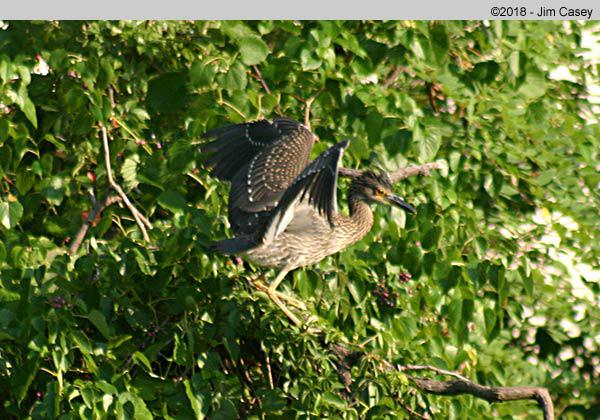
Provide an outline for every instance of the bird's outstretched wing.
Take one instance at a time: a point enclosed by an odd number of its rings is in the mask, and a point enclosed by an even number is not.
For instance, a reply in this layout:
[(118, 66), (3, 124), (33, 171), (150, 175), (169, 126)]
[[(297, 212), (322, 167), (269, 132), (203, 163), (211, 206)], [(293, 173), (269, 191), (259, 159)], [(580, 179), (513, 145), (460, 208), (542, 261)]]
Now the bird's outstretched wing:
[(315, 137), (312, 132), (300, 123), (287, 119), (279, 118), (272, 121), (264, 120), (228, 126), (209, 131), (203, 136), (214, 140), (201, 147), (201, 151), (211, 154), (205, 162), (212, 168), (212, 175), (222, 180), (232, 181), (229, 201), (230, 219), (232, 213), (254, 213), (272, 209), (277, 205), (285, 190), (307, 165)]
[(264, 243), (268, 243), (285, 230), (294, 217), (294, 211), (298, 203), (304, 203), (314, 208), (316, 212), (327, 219), (331, 227), (333, 227), (334, 215), (337, 211), (337, 190), (338, 168), (344, 151), (350, 142), (346, 140), (336, 144), (321, 154), (302, 171), (284, 193), (276, 208), (271, 212), (270, 219), (266, 222), (264, 231), (261, 238)]

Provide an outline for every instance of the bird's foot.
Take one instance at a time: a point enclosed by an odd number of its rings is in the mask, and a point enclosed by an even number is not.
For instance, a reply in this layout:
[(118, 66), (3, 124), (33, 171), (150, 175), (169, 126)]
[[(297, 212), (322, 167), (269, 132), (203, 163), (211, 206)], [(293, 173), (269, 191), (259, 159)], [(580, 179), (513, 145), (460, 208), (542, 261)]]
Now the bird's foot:
[[(315, 334), (323, 332), (319, 329), (307, 326), (309, 323), (315, 319), (311, 316), (309, 316), (306, 305), (301, 301), (283, 293), (279, 292), (271, 286), (266, 285), (263, 281), (264, 275), (249, 281), (255, 288), (267, 294), (269, 297), (284, 313), (296, 326), (303, 327), (307, 332)], [(302, 317), (303, 321), (298, 318), (282, 301), (285, 301), (303, 312)]]
[(258, 289), (266, 293), (270, 296), (274, 295), (279, 299), (284, 301), (297, 308), (305, 312), (307, 309), (306, 305), (301, 301), (286, 294), (279, 292), (272, 288), (266, 285), (259, 280), (253, 282), (254, 286)]

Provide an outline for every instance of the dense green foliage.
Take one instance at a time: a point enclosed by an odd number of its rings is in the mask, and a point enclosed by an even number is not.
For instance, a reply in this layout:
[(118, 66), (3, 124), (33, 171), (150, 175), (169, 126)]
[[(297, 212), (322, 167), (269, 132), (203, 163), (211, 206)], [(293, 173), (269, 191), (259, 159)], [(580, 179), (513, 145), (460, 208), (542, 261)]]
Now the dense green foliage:
[[(268, 415), (363, 418), (408, 417), (403, 406), (441, 418), (541, 417), (534, 401), (491, 405), (468, 396), (436, 397), (417, 393), (403, 375), (380, 372), (378, 358), (366, 358), (352, 370), (354, 383), (350, 393), (343, 390), (328, 343), (343, 341), (363, 344), (371, 353), (397, 364), (420, 363), (455, 370), (485, 385), (536, 385), (548, 387), (563, 418), (583, 418), (600, 409), (600, 275), (599, 199), (600, 127), (586, 94), (586, 85), (598, 82), (598, 68), (581, 55), (582, 22), (463, 22), (8, 22), (0, 30), (0, 396), (0, 417), (117, 417), (225, 418)], [(245, 281), (262, 271), (244, 262), (209, 253), (209, 243), (230, 235), (226, 220), (227, 186), (210, 178), (197, 150), (202, 132), (228, 123), (283, 115), (303, 120), (305, 99), (319, 93), (312, 107), (311, 125), (320, 138), (315, 154), (344, 138), (354, 139), (344, 158), (344, 166), (394, 168), (441, 159), (447, 166), (429, 177), (413, 177), (396, 187), (419, 210), (415, 217), (387, 208), (377, 208), (375, 227), (363, 241), (315, 266), (295, 271), (281, 286), (307, 301), (313, 324), (327, 332), (323, 338), (294, 327), (274, 305)], [(91, 196), (104, 197), (107, 182), (99, 127), (109, 127), (112, 169), (134, 204), (152, 221), (151, 242), (146, 244), (128, 209), (115, 203), (101, 214), (75, 256), (67, 255), (68, 246), (92, 206)], [(568, 66), (570, 80), (548, 77), (559, 66)], [(270, 93), (256, 76), (259, 69)]]

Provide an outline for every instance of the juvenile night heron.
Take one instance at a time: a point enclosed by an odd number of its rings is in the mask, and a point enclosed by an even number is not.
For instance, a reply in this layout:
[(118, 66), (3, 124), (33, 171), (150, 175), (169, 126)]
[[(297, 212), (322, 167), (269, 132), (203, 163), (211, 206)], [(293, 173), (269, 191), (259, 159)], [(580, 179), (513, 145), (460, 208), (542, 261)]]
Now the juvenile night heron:
[(302, 124), (288, 119), (279, 118), (272, 121), (264, 120), (228, 126), (207, 132), (204, 137), (213, 140), (202, 146), (201, 150), (210, 154), (206, 162), (216, 178), (231, 182), (228, 207), (228, 218), (235, 237), (217, 242), (216, 249), (225, 254), (240, 255), (258, 265), (279, 269), (279, 273), (268, 287), (256, 282), (295, 324), (300, 324), (298, 318), (283, 304), (282, 299), (302, 308), (302, 303), (275, 290), (287, 273), (296, 268), (316, 263), (358, 241), (368, 233), (373, 223), (373, 214), (369, 204), (378, 203), (391, 204), (413, 213), (415, 209), (392, 192), (392, 181), (387, 173), (360, 172), (353, 177), (348, 195), (349, 217), (338, 213), (336, 192), (339, 167), (343, 152), (350, 141), (339, 142), (309, 162), (310, 153), (315, 139), (314, 134)]

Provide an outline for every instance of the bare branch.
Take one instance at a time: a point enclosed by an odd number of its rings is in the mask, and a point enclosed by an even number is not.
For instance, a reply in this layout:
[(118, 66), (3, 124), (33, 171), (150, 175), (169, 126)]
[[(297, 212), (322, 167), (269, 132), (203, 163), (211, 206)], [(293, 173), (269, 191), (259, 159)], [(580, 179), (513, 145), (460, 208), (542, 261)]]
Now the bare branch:
[(319, 91), (305, 101), (305, 115), (304, 124), (309, 130), (311, 129), (310, 122), (310, 117), (311, 107), (314, 101), (317, 97), (324, 89), (325, 88), (321, 88)]
[(363, 171), (358, 169), (353, 169), (349, 168), (339, 167), (338, 170), (338, 175), (341, 177), (352, 178), (356, 178), (362, 175)]
[(404, 403), (400, 398), (396, 397), (397, 398), (394, 398), (399, 405), (406, 411), (407, 411), (412, 418), (429, 419), (429, 417), (422, 415), (419, 413), (413, 410)]
[[(389, 174), (392, 182), (397, 182), (407, 178), (413, 176), (421, 174), (426, 176), (429, 175), (431, 170), (440, 169), (440, 164), (436, 162), (432, 162), (421, 165), (412, 165)], [(362, 170), (347, 168), (340, 167), (338, 170), (338, 174), (342, 177), (353, 178), (359, 177), (363, 172)]]
[(422, 175), (426, 176), (430, 175), (430, 170), (440, 169), (440, 164), (436, 162), (431, 162), (421, 165), (415, 165), (404, 168), (390, 174), (391, 182), (397, 182), (412, 176), (418, 175)]
[(144, 239), (147, 243), (150, 240), (145, 227), (152, 228), (151, 224), (137, 209), (131, 202), (119, 184), (114, 180), (110, 160), (110, 152), (108, 143), (108, 139), (106, 127), (102, 126), (101, 130), (107, 176), (109, 184), (121, 198), (126, 206), (130, 211), (141, 231)]
[[(271, 94), (271, 91), (268, 85), (262, 75), (257, 65), (252, 66), (256, 74), (256, 76), (260, 82), (267, 94)], [(282, 112), (279, 103), (277, 103), (275, 108), (277, 113), (282, 116)]]
[(543, 412), (544, 420), (554, 420), (554, 413), (553, 402), (547, 389), (540, 387), (493, 387), (480, 385), (464, 378), (447, 381), (439, 381), (426, 378), (415, 377), (407, 376), (416, 386), (419, 390), (436, 395), (446, 395), (450, 396), (467, 394), (488, 401), (489, 403), (531, 399), (537, 401)]
[(269, 386), (272, 391), (274, 388), (274, 383), (272, 373), (271, 363), (270, 358), (266, 352), (265, 353), (265, 361), (267, 372)]
[[(451, 396), (467, 394), (485, 400), (490, 403), (520, 400), (536, 400), (543, 412), (544, 420), (554, 420), (554, 411), (552, 399), (547, 389), (542, 387), (494, 387), (479, 385), (456, 372), (450, 371), (427, 365), (415, 365), (395, 366), (382, 358), (374, 357), (381, 362), (379, 367), (384, 371), (391, 371), (395, 370), (400, 372), (429, 370), (438, 374), (454, 377), (449, 381), (441, 381), (420, 377), (407, 376), (417, 389), (423, 392), (438, 395)], [(352, 350), (340, 344), (334, 344), (329, 348), (337, 357), (338, 361), (336, 365), (337, 371), (341, 381), (348, 391), (353, 382), (351, 375), (351, 369), (364, 357), (373, 356), (361, 350)]]
[(267, 84), (263, 77), (257, 65), (254, 65), (252, 66), (255, 72), (257, 77), (261, 83), (267, 94), (270, 94), (271, 92), (268, 85)]
[(468, 381), (468, 379), (461, 375), (455, 372), (446, 370), (432, 366), (428, 365), (408, 365), (402, 366), (400, 365), (396, 367), (400, 371), (412, 371), (427, 370), (432, 371), (441, 375), (445, 375), (453, 377), (464, 381)]
[(314, 101), (317, 97), (324, 89), (325, 88), (321, 88), (319, 91), (309, 98), (305, 99), (297, 95), (293, 94), (291, 95), (297, 100), (305, 104), (305, 112), (304, 125), (310, 130), (311, 128), (310, 123), (310, 119), (311, 107)]
[(93, 206), (76, 235), (74, 239), (69, 248), (69, 254), (74, 255), (80, 247), (83, 240), (90, 226), (99, 214), (107, 207), (117, 202), (121, 201), (121, 197), (117, 196), (111, 195), (107, 191), (103, 199), (95, 202)]

